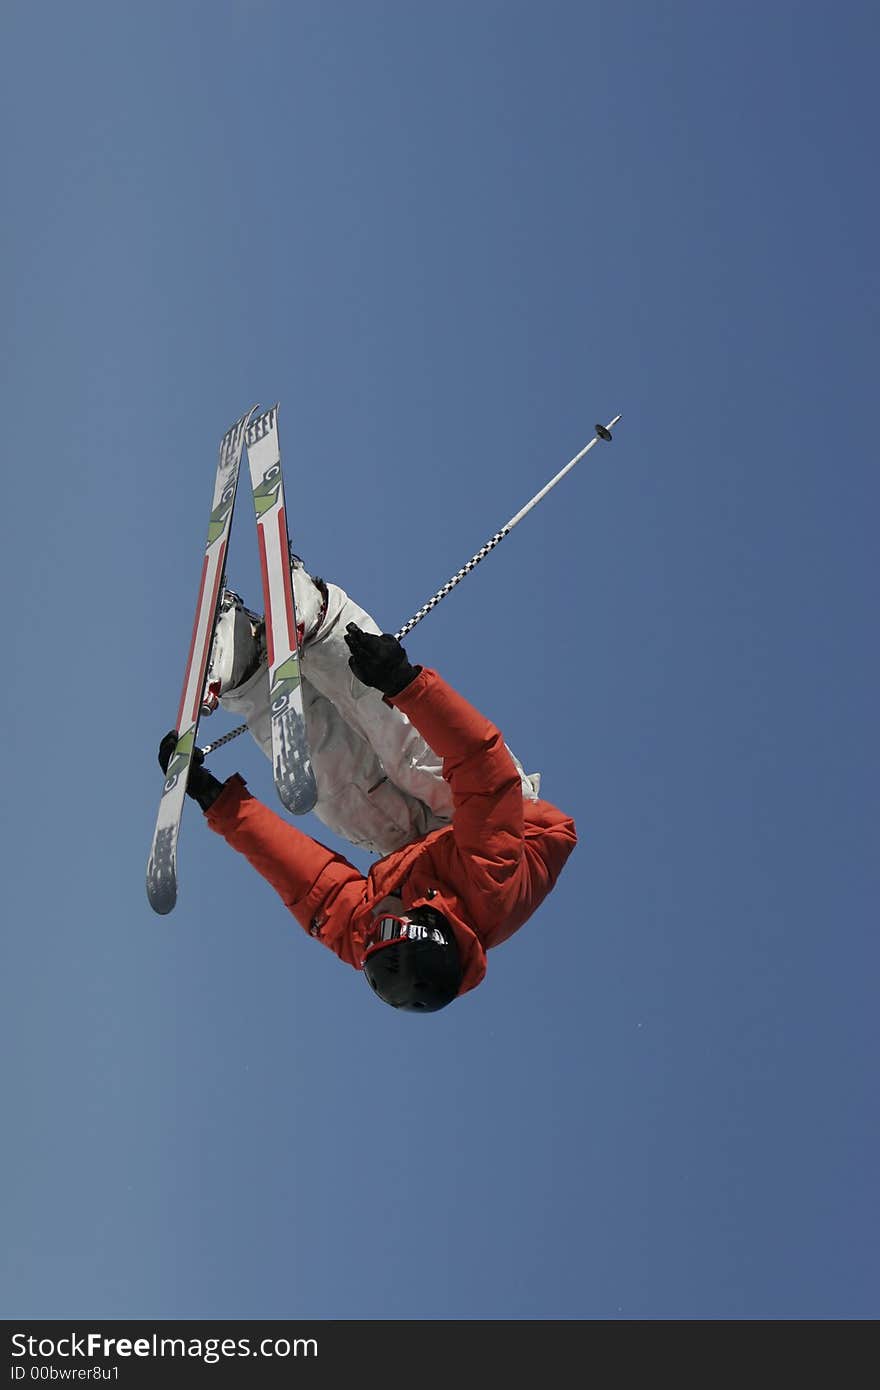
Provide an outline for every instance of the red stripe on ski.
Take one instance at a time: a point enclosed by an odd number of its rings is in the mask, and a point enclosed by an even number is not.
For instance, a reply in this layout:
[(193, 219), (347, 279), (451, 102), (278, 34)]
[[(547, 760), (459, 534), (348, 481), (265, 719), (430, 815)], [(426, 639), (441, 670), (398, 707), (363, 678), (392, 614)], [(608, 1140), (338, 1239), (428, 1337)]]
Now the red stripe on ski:
[(212, 618), (201, 655), (199, 672), (194, 694), (194, 701), (190, 714), (190, 724), (196, 724), (200, 711), (212, 641), (214, 634), (214, 621), (216, 617), (220, 590), (224, 574), (224, 566), (227, 543), (224, 539), (218, 550), (217, 567), (212, 590), (210, 612)]
[(200, 622), (202, 607), (202, 600), (207, 572), (208, 562), (208, 556), (205, 554), (201, 576), (194, 623), (187, 661), (176, 726), (179, 735), (182, 731), (182, 724), (195, 646)]
[(267, 644), (267, 658), (270, 673), (274, 665), (274, 651), (273, 628), (271, 609), (271, 598), (266, 549), (263, 526), (258, 524), (257, 531), (258, 535), (259, 553), (264, 598), (266, 610), (265, 619), (265, 628)]
[[(292, 575), (284, 587), (289, 649), (294, 652), (298, 649), (297, 636), (293, 610), (292, 587)], [(279, 506), (278, 515), (279, 546), (282, 564), (289, 563), (289, 552), (286, 519), (284, 505)]]

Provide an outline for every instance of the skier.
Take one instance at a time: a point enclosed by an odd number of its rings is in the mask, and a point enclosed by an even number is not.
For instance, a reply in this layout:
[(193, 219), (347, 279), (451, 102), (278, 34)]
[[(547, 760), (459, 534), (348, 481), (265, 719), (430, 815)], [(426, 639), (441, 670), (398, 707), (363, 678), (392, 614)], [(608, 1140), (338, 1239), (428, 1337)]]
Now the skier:
[[(191, 765), (187, 791), (204, 810), (210, 828), (225, 838), (272, 885), (304, 929), (364, 975), (381, 1001), (405, 1011), (434, 1012), (480, 984), (486, 973), (486, 951), (508, 939), (527, 920), (552, 889), (577, 840), (573, 819), (535, 795), (524, 796), (523, 778), (498, 729), (431, 669), (411, 665), (397, 637), (367, 631), (349, 618), (343, 639), (350, 654), (346, 665), (359, 683), (381, 693), (383, 708), (405, 715), (412, 729), (439, 758), (452, 803), (452, 819), (385, 855), (364, 875), (340, 855), (323, 846), (250, 795), (239, 773), (221, 783), (209, 772), (198, 752)], [(172, 730), (160, 744), (159, 761), (166, 772), (178, 736)]]
[[(380, 634), (380, 627), (338, 586), (310, 576), (299, 557), (291, 555), (294, 602), (299, 631), (303, 703), (306, 731), (318, 792), (314, 813), (326, 826), (356, 846), (384, 855), (450, 822), (453, 811), (452, 794), (442, 775), (441, 760), (405, 717), (351, 676), (345, 630), (352, 621), (363, 631)], [(267, 654), (262, 619), (247, 609), (234, 591), (224, 591), (207, 677), (208, 700), (244, 721), (257, 744), (271, 761), (272, 745)], [(515, 757), (525, 798), (537, 799), (541, 774), (526, 774)]]

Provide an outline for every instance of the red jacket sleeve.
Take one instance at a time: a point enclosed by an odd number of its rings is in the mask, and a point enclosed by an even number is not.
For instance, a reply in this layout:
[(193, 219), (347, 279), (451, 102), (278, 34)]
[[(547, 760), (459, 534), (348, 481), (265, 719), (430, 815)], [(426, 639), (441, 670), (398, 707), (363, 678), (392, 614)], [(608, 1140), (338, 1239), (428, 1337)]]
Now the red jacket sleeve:
[(208, 825), (238, 851), (277, 892), (286, 906), (308, 933), (317, 937), (346, 962), (359, 969), (363, 953), (362, 942), (351, 924), (355, 909), (363, 903), (366, 879), (346, 860), (296, 828), (248, 793), (243, 779), (237, 773), (225, 783), (224, 788), (206, 814)]
[(502, 887), (520, 870), (523, 854), (524, 813), (520, 776), (498, 729), (430, 668), (425, 668), (400, 694), (388, 699), (411, 720), (428, 744), (443, 760), (443, 775), (450, 785), (454, 802), (453, 835), (469, 885), (477, 891)]

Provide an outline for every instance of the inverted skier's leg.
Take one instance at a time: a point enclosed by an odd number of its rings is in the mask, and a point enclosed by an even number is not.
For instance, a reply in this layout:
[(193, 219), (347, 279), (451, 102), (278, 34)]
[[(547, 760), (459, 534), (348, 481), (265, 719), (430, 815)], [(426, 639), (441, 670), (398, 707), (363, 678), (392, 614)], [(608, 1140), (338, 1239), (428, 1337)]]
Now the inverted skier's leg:
[[(304, 628), (302, 682), (304, 717), (318, 793), (314, 814), (328, 827), (354, 844), (384, 855), (446, 824), (449, 817), (395, 784), (379, 760), (374, 748), (308, 680), (306, 651), (325, 614), (324, 592), (301, 570), (294, 569), (297, 618)], [(267, 657), (259, 618), (245, 610), (231, 590), (218, 625), (209, 674), (219, 688), (221, 708), (247, 723), (251, 735), (269, 760), (272, 756)], [(438, 763), (435, 777), (444, 788)], [(422, 740), (413, 752), (426, 750)], [(400, 715), (405, 730), (415, 733)]]
[(206, 677), (206, 695), (214, 704), (218, 700), (222, 708), (248, 724), (249, 731), (267, 757), (272, 758), (268, 678), (263, 619), (245, 608), (239, 596), (230, 590), (224, 590)]
[[(318, 797), (312, 812), (330, 829), (353, 844), (384, 855), (446, 824), (425, 803), (401, 790), (389, 780), (373, 749), (341, 716), (335, 707), (303, 679), (302, 686), (304, 717)], [(242, 687), (220, 701), (222, 706), (247, 722), (250, 733), (270, 761), (272, 754), (267, 668), (264, 662)]]
[[(303, 676), (335, 707), (341, 719), (359, 734), (373, 749), (391, 783), (410, 796), (422, 800), (443, 823), (451, 818), (453, 807), (451, 791), (442, 776), (442, 762), (403, 714), (385, 703), (380, 693), (364, 686), (354, 678), (348, 664), (350, 653), (343, 637), (347, 623), (354, 622), (365, 631), (380, 632), (376, 622), (335, 584), (326, 584), (326, 613), (319, 629), (302, 651)], [(305, 584), (300, 571), (294, 570), (294, 583)]]
[[(219, 703), (224, 710), (246, 723), (253, 738), (267, 757), (272, 761), (271, 721), (265, 627), (263, 620), (244, 608), (241, 599), (232, 591), (226, 591), (215, 635), (208, 675), (208, 687), (214, 680), (219, 688)], [(323, 594), (310, 580), (307, 584), (295, 582), (295, 601), (300, 643), (310, 638), (322, 621), (324, 605)]]
[(407, 794), (389, 780), (370, 745), (343, 719), (334, 705), (303, 679), (304, 710), (312, 763), (319, 794), (313, 813), (329, 828), (355, 845), (385, 856), (446, 823), (437, 818), (425, 803)]

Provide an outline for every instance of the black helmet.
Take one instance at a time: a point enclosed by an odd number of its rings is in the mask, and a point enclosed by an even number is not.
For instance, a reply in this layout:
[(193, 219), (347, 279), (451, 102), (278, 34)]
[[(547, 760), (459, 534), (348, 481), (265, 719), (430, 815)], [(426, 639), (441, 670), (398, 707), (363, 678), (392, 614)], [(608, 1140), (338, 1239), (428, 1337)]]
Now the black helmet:
[(425, 1012), (438, 1011), (450, 1003), (458, 994), (463, 974), (458, 944), (449, 920), (440, 912), (426, 905), (406, 910), (401, 916), (386, 915), (376, 920), (375, 927), (376, 935), (367, 950), (363, 970), (370, 985), (379, 998), (391, 1006), (401, 1010)]

